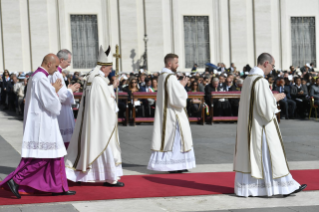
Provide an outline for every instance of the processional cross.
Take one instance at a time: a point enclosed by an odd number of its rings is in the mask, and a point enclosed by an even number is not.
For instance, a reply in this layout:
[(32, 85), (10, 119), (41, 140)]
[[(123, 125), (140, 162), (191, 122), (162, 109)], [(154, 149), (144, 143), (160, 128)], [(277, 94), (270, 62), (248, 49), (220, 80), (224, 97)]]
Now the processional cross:
[[(119, 71), (119, 60), (121, 57), (121, 55), (119, 53), (119, 47), (120, 46), (116, 45), (115, 50), (115, 54), (113, 54), (113, 57), (117, 58), (116, 59), (116, 65), (115, 76), (118, 77)], [(118, 102), (118, 86), (116, 90), (116, 94), (117, 104)]]

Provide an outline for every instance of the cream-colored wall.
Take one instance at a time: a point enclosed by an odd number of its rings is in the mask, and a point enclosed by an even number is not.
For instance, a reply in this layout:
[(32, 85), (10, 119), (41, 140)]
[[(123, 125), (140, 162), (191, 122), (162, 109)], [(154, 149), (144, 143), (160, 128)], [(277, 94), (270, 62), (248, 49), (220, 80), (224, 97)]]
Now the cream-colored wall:
[(34, 70), (41, 65), (44, 56), (50, 52), (51, 52), (50, 45), (50, 35), (49, 28), (51, 28), (51, 26), (49, 26), (49, 15), (48, 17), (49, 10), (47, 5), (47, 1), (39, 0), (30, 0), (30, 6), (29, 4), (30, 12), (30, 16), (31, 44), (32, 56), (33, 70)]
[(164, 52), (164, 37), (172, 38), (170, 34), (164, 34), (164, 16), (170, 16), (170, 10), (165, 7), (164, 3), (170, 3), (167, 1), (163, 2), (156, 0), (147, 0), (145, 5), (146, 7), (146, 17), (148, 41), (147, 45), (148, 57), (148, 68), (150, 72), (154, 72), (161, 71), (164, 65), (163, 61), (164, 55), (171, 52)]
[(217, 60), (212, 60), (211, 62), (217, 65), (218, 62), (223, 62), (228, 67), (230, 64), (230, 53), (231, 55), (230, 48), (230, 44), (229, 40), (230, 35), (229, 28), (229, 22), (228, 5), (228, 1), (223, 0), (219, 0), (219, 27), (215, 29), (218, 30), (219, 34), (219, 40), (220, 46), (217, 51), (219, 52), (220, 57), (219, 61)]
[[(3, 35), (2, 28), (2, 23), (1, 25), (2, 21), (2, 12), (0, 9), (0, 73), (2, 73), (4, 68), (5, 68), (4, 66), (3, 53), (3, 49), (2, 40), (3, 40), (2, 33)], [(0, 4), (0, 8), (1, 10), (1, 6)]]
[(250, 0), (232, 0), (230, 5), (230, 9), (231, 47), (231, 55), (232, 61), (235, 65), (238, 70), (242, 70), (243, 67), (247, 64), (254, 65), (254, 47), (253, 26), (252, 1)]
[(268, 52), (272, 54), (276, 62), (275, 64), (277, 69), (281, 69), (286, 67), (281, 67), (281, 54), (280, 50), (281, 46), (279, 22), (279, 2), (276, 0), (255, 0), (255, 35), (256, 57), (264, 52)]
[[(183, 16), (187, 15), (194, 16), (209, 16), (210, 42), (210, 55), (212, 63), (224, 62), (227, 68), (232, 61), (240, 71), (245, 64), (255, 65), (256, 57), (262, 52), (270, 52), (276, 60), (276, 67), (285, 70), (291, 65), (291, 30), (290, 17), (295, 16), (316, 16), (316, 29), (319, 28), (318, 16), (319, 12), (319, 0), (313, 0), (213, 0), (146, 0), (146, 18), (148, 41), (148, 67), (151, 72), (158, 71), (163, 67), (163, 57), (168, 53), (172, 52), (178, 54), (180, 58), (180, 71), (191, 71), (185, 67), (184, 30)], [(122, 55), (121, 66), (123, 71), (128, 72), (133, 70), (133, 66), (137, 70), (136, 61), (141, 58), (144, 52), (144, 21), (143, 0), (29, 0), (31, 37), (29, 37), (28, 5), (26, 0), (1, 0), (3, 24), (3, 30), (0, 34), (0, 40), (3, 35), (4, 46), (0, 42), (0, 49), (4, 51), (5, 67), (11, 71), (26, 71), (35, 70), (40, 64), (44, 55), (50, 52), (55, 53), (61, 48), (66, 48), (72, 50), (70, 19), (70, 14), (96, 14), (98, 18), (98, 26), (99, 44), (104, 46), (111, 45), (114, 54), (116, 44), (120, 45), (120, 50)], [(2, 57), (2, 51), (0, 51), (0, 61), (1, 73), (3, 64)], [(319, 51), (318, 40), (315, 48)], [(89, 68), (78, 71), (87, 72)], [(317, 53), (317, 62), (319, 62), (319, 53)], [(75, 71), (71, 65), (70, 70)]]
[(22, 71), (27, 72), (32, 71), (31, 62), (30, 45), (29, 26), (28, 8), (27, 1), (23, 0), (20, 0), (20, 16), (21, 26), (22, 42), (22, 58), (23, 58), (21, 62), (22, 62), (23, 68), (22, 66)]
[(143, 40), (143, 34), (144, 34), (142, 18), (143, 17), (142, 0), (121, 0), (120, 3), (120, 22), (121, 42), (122, 48), (121, 46), (122, 53), (121, 51), (122, 59), (122, 71), (129, 72), (133, 70), (136, 71), (138, 70), (138, 66), (142, 53), (141, 49)]
[(23, 70), (23, 60), (22, 39), (21, 26), (20, 9), (21, 9), (19, 0), (2, 0), (1, 3), (2, 3), (3, 33), (3, 39), (4, 43), (3, 48), (4, 48), (5, 68), (9, 70), (9, 72), (18, 72)]

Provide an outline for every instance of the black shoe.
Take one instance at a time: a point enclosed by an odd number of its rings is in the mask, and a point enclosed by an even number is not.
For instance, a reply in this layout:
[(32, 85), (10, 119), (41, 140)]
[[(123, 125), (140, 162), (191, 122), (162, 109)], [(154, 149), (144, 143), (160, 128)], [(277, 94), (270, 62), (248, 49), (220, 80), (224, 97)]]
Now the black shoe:
[(81, 181), (79, 181), (75, 182), (79, 185), (81, 185)]
[(21, 197), (18, 191), (19, 187), (19, 185), (15, 183), (13, 179), (10, 179), (7, 183), (7, 184), (14, 195), (19, 199), (21, 199)]
[(307, 187), (307, 184), (302, 184), (298, 189), (293, 192), (293, 193), (297, 193), (303, 190)]
[(186, 169), (178, 171), (181, 173), (185, 172), (189, 172), (189, 170)]
[(176, 171), (167, 171), (172, 174), (180, 173), (180, 171), (178, 170)]
[(124, 187), (125, 184), (122, 182), (117, 182), (116, 184), (112, 184), (107, 182), (105, 182), (104, 181), (103, 186), (110, 187)]
[(57, 193), (52, 193), (52, 196), (66, 195), (75, 195), (76, 193), (76, 191), (65, 191), (67, 192)]
[(303, 190), (307, 187), (307, 184), (302, 184), (298, 189), (291, 193), (286, 195), (282, 195), (285, 197), (290, 196), (292, 194), (297, 193)]

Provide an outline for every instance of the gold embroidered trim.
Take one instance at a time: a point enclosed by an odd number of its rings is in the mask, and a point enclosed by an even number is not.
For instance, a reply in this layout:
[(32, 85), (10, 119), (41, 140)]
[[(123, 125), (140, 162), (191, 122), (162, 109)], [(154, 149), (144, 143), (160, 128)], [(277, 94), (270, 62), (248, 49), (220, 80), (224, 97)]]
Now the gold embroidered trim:
[(88, 85), (85, 85), (84, 92), (82, 96), (81, 102), (83, 102), (82, 114), (81, 118), (80, 133), (78, 137), (78, 150), (76, 159), (73, 165), (73, 167), (75, 170), (78, 164), (79, 159), (81, 155), (81, 142), (83, 125), (84, 115), (85, 109), (86, 93), (86, 86)]
[(165, 91), (164, 96), (165, 94), (164, 101), (164, 108), (163, 117), (162, 134), (162, 141), (160, 151), (163, 152), (164, 148), (165, 141), (166, 125), (167, 108), (168, 102), (168, 93), (167, 86), (168, 80), (170, 76), (175, 75), (173, 74), (168, 74), (168, 75), (165, 80), (164, 85), (164, 93)]
[(248, 174), (252, 172), (245, 172), (239, 171), (234, 169), (233, 171), (238, 172), (245, 174)]
[(235, 158), (237, 154), (237, 140), (238, 136), (237, 138), (238, 132), (237, 134), (238, 126), (237, 124), (236, 134), (235, 147)]
[(113, 130), (105, 147), (101, 152), (92, 162), (88, 164), (88, 166), (92, 165), (98, 158), (99, 157), (101, 156), (108, 146), (116, 129), (117, 129), (117, 125), (116, 125)]
[(281, 135), (278, 125), (277, 120), (274, 118), (273, 120), (275, 125), (278, 136), (279, 137), (282, 148), (282, 150), (284, 154), (285, 159), (288, 170), (290, 173), (290, 170), (289, 165), (288, 165), (285, 151), (282, 138)]
[(97, 65), (104, 66), (112, 66), (114, 64), (112, 62), (108, 63), (105, 63), (97, 62)]
[[(261, 160), (262, 174), (262, 179), (266, 178), (265, 177), (263, 167), (263, 156), (262, 158), (263, 154), (263, 151), (262, 153), (263, 149), (263, 139), (264, 125), (262, 129), (261, 140)], [(269, 153), (270, 155), (270, 152)]]
[(180, 121), (178, 116), (176, 113), (176, 117), (179, 124), (179, 127), (181, 136), (182, 140), (181, 138), (183, 145), (183, 152), (187, 152), (191, 150), (191, 149), (186, 151), (185, 148), (185, 142), (182, 129)]
[(251, 90), (250, 99), (249, 113), (248, 128), (248, 145), (249, 159), (250, 162), (250, 150), (251, 134), (252, 125), (253, 115), (253, 108), (255, 97), (254, 99), (255, 95), (255, 85), (258, 80), (264, 77), (257, 77), (253, 82)]

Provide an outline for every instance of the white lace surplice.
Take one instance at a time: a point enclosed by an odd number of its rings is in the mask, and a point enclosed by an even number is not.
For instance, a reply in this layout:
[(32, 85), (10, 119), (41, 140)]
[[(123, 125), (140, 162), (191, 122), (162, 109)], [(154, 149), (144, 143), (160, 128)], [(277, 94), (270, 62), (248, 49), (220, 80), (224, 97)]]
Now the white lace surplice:
[(85, 172), (80, 171), (76, 171), (67, 167), (66, 166), (66, 171), (67, 179), (68, 179), (74, 182), (102, 182), (115, 183), (121, 178), (119, 177), (123, 175), (122, 166), (121, 164), (116, 166), (114, 162), (114, 159), (113, 154), (110, 147), (108, 146), (101, 156), (98, 157), (97, 160), (93, 162), (90, 169), (89, 169)]
[(176, 126), (176, 128), (174, 144), (172, 151), (167, 152), (163, 152), (153, 151), (150, 158), (147, 169), (157, 171), (172, 171), (188, 169), (194, 168), (196, 167), (196, 163), (194, 151), (193, 147), (190, 151), (186, 152), (181, 152), (181, 145), (182, 145), (180, 132), (178, 123), (177, 122)]
[(294, 180), (290, 173), (286, 176), (277, 179), (273, 179), (272, 174), (272, 170), (269, 150), (268, 149), (265, 133), (263, 135), (262, 153), (263, 169), (264, 175), (264, 179), (258, 179), (251, 177), (251, 174), (247, 174), (236, 172), (235, 183), (235, 194), (239, 196), (245, 196), (243, 197), (254, 196), (269, 196), (281, 194), (283, 195), (288, 194), (294, 191), (299, 188), (300, 184)]
[(58, 93), (59, 98), (61, 103), (61, 110), (59, 115), (57, 116), (59, 124), (60, 131), (64, 142), (70, 142), (73, 132), (75, 124), (72, 106), (75, 102), (72, 90), (67, 88), (64, 81), (63, 76), (59, 71), (57, 71), (51, 76), (50, 74), (49, 79), (51, 83), (54, 83), (57, 79), (61, 79), (62, 83), (62, 86)]

